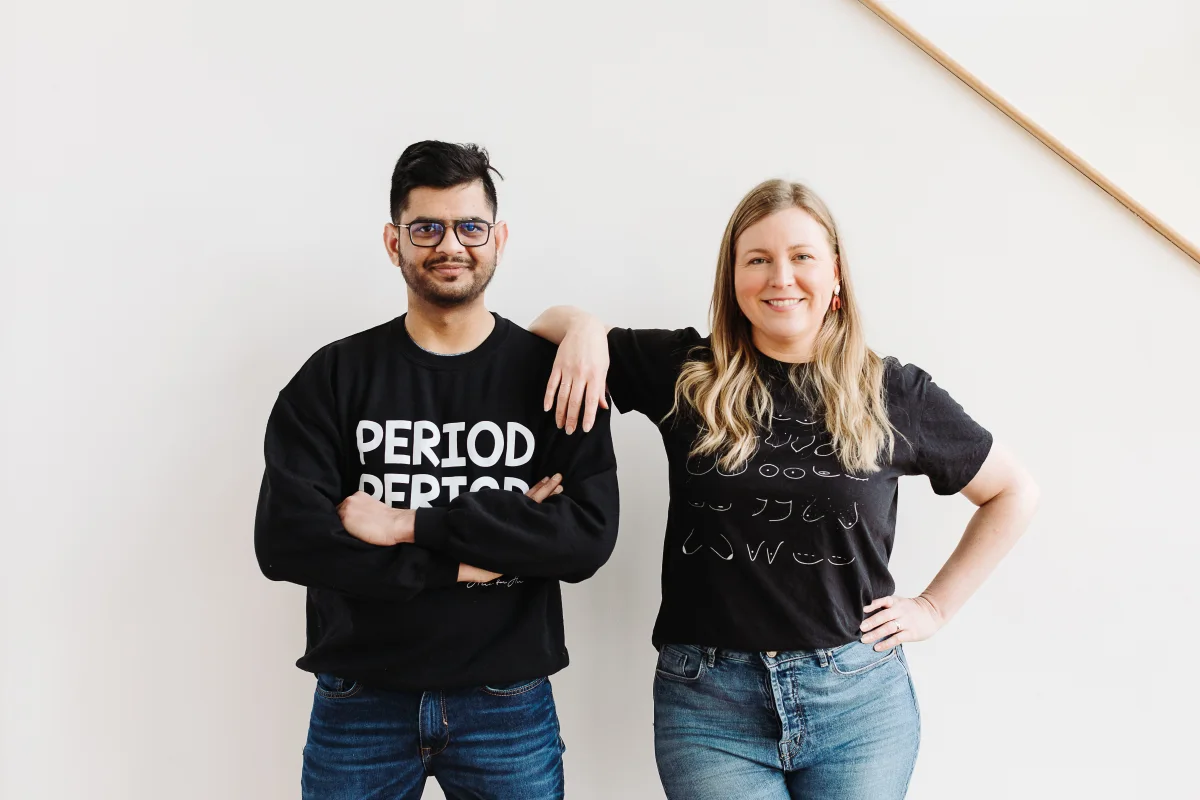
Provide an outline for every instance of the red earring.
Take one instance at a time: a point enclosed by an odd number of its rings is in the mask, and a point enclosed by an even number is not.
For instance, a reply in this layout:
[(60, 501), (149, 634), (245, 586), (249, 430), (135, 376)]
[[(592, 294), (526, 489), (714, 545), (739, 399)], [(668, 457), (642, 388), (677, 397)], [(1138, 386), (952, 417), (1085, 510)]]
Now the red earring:
[(840, 285), (835, 288), (835, 291), (831, 306), (832, 311), (837, 311), (841, 309), (842, 305), (840, 297)]

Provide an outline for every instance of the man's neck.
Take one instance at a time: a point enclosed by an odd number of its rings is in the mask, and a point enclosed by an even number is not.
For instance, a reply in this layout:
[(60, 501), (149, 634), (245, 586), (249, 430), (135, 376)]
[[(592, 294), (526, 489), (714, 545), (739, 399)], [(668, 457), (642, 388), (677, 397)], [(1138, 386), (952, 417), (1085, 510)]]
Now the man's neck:
[(452, 355), (469, 352), (484, 342), (495, 328), (495, 319), (485, 306), (482, 297), (466, 306), (446, 309), (430, 304), (414, 296), (410, 291), (408, 312), (405, 318), (405, 324), (408, 334), (419, 347), (435, 354)]

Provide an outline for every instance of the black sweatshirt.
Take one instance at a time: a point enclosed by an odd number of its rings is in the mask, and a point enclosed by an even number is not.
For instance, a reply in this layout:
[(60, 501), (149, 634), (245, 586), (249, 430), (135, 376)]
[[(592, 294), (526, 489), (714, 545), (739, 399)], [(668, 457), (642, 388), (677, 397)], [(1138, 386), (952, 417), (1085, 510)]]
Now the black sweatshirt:
[(607, 383), (619, 411), (638, 410), (658, 424), (669, 463), (670, 498), (663, 561), (662, 602), (652, 638), (657, 647), (670, 642), (756, 651), (832, 648), (858, 638), (865, 605), (896, 590), (888, 565), (894, 541), (899, 477), (924, 474), (938, 494), (957, 494), (974, 478), (991, 450), (992, 436), (922, 370), (887, 358), (885, 384), (887, 412), (897, 434), (892, 458), (882, 457), (879, 472), (859, 475), (842, 468), (823, 418), (798, 397), (786, 379), (789, 366), (758, 353), (758, 367), (772, 394), (775, 411), (768, 430), (760, 430), (756, 449), (747, 463), (737, 470), (724, 471), (714, 458), (690, 455), (701, 428), (690, 410), (664, 419), (673, 406), (675, 382), (686, 360), (709, 357), (710, 340), (690, 328), (676, 331), (612, 329), (608, 337), (611, 360)]
[[(407, 333), (403, 317), (329, 345), (313, 355), (280, 394), (267, 425), (264, 474), (255, 525), (255, 549), (265, 576), (307, 586), (307, 648), (297, 666), (387, 688), (418, 690), (494, 684), (553, 674), (567, 665), (559, 580), (578, 582), (592, 575), (610, 556), (617, 532), (618, 492), (608, 413), (601, 413), (592, 432), (567, 436), (555, 427), (552, 413), (542, 412), (543, 394), (557, 348), (497, 315), (494, 330), (480, 346), (463, 355), (441, 356), (420, 349)], [(414, 543), (383, 547), (356, 540), (342, 526), (335, 507), (360, 489), (397, 508), (417, 508)], [(524, 495), (529, 485), (560, 471), (565, 491), (538, 504)], [(504, 574), (488, 584), (456, 583), (459, 562)]]

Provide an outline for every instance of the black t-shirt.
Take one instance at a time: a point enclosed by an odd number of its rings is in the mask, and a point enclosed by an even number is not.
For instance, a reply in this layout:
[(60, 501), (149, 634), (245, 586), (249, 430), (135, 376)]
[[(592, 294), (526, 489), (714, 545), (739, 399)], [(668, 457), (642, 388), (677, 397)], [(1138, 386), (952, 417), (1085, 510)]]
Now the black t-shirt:
[[(541, 402), (557, 348), (497, 315), (494, 330), (480, 346), (465, 354), (450, 356), (425, 352), (409, 337), (402, 317), (326, 346), (314, 354), (280, 393), (266, 428), (264, 473), (255, 526), (256, 554), (266, 576), (308, 586), (306, 651), (297, 664), (304, 670), (331, 673), (379, 687), (416, 690), (503, 683), (552, 674), (567, 665), (559, 580), (580, 581), (595, 573), (614, 549), (619, 510), (616, 471), (607, 414), (600, 414), (592, 432), (568, 436), (557, 428)], [(386, 547), (361, 542), (344, 530), (335, 507), (358, 489), (395, 508), (416, 508), (415, 542)], [(524, 494), (529, 485), (561, 471), (564, 491), (538, 504)], [(480, 585), (456, 582), (460, 562), (503, 574), (501, 579)]]
[(612, 329), (608, 337), (611, 359), (608, 386), (619, 411), (639, 410), (658, 425), (668, 456), (670, 497), (662, 577), (662, 602), (653, 635), (654, 644), (681, 643), (762, 651), (837, 647), (859, 637), (864, 606), (895, 591), (888, 565), (894, 538), (899, 476), (925, 474), (938, 494), (956, 494), (975, 476), (990, 451), (993, 438), (920, 368), (886, 360), (886, 407), (896, 434), (894, 456), (873, 474), (848, 474), (834, 455), (831, 436), (783, 377), (788, 366), (760, 354), (760, 368), (772, 389), (774, 419), (748, 463), (731, 474), (718, 467), (716, 457), (689, 457), (699, 429), (691, 409), (670, 416), (676, 380), (689, 352), (705, 356), (710, 341), (690, 328), (678, 331)]

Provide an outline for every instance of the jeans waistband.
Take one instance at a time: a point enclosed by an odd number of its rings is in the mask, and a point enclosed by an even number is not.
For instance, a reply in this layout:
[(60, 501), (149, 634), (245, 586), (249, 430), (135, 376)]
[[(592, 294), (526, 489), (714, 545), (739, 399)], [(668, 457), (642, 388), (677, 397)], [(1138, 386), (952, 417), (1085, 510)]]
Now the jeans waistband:
[(770, 666), (802, 660), (809, 660), (823, 667), (827, 665), (836, 651), (856, 643), (852, 641), (846, 645), (833, 648), (823, 648), (804, 650), (776, 651), (747, 651), (716, 647), (695, 646), (703, 655), (709, 667), (713, 666), (717, 658), (747, 663), (762, 664)]

